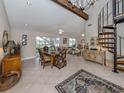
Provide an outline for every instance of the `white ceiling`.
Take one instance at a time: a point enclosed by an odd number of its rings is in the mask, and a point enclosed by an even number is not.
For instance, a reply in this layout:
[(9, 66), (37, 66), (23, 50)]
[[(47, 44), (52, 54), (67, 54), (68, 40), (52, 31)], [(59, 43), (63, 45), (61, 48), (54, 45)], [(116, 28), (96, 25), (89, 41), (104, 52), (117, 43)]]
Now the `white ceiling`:
[[(80, 34), (80, 33), (83, 29), (83, 22), (84, 20), (71, 12), (58, 5), (52, 1), (50, 0), (29, 0), (33, 4), (30, 6), (28, 6), (26, 2), (28, 0), (3, 0), (5, 5), (5, 6), (11, 26), (12, 29), (28, 29), (41, 31), (52, 32), (50, 31), (57, 33), (58, 31), (58, 29), (62, 29), (67, 33), (69, 33)], [(26, 28), (24, 24), (28, 24), (28, 26)]]

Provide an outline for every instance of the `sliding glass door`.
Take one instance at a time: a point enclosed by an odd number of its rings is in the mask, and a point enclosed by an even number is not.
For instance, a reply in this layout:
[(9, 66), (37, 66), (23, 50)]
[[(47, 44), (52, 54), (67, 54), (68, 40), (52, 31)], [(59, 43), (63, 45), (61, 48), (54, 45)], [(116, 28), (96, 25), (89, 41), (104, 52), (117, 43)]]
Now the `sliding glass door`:
[(59, 47), (60, 43), (60, 38), (58, 38), (54, 37), (56, 38), (52, 37), (53, 38), (47, 37), (36, 37), (36, 48), (43, 48), (45, 46), (51, 47), (52, 46)]

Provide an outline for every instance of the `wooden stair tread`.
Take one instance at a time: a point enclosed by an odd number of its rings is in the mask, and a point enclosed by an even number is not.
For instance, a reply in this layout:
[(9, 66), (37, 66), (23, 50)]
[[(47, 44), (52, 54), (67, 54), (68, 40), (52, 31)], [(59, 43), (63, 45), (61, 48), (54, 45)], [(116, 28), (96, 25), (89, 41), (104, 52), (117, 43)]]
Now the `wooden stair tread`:
[(116, 69), (123, 71), (124, 71), (124, 67), (118, 67), (120, 66), (116, 67)]
[(107, 37), (109, 38), (99, 38), (99, 40), (101, 40), (104, 39), (102, 40), (109, 39), (116, 39), (114, 37), (112, 38)]
[(124, 65), (124, 60), (122, 61), (117, 61), (117, 65), (118, 64)]
[(124, 58), (124, 56), (117, 56), (117, 59), (121, 59)]
[(99, 35), (107, 35), (116, 34), (113, 32), (101, 32), (103, 33), (99, 33)]
[(107, 29), (114, 29), (116, 28), (112, 25), (107, 25), (109, 26), (105, 26), (102, 28)]
[(104, 48), (110, 48), (114, 49), (114, 47), (106, 46), (101, 46)]
[(99, 42), (99, 44), (115, 44), (115, 42)]
[(116, 23), (120, 23), (124, 22), (124, 16), (116, 16), (118, 17), (114, 17), (114, 22)]
[(115, 53), (115, 52), (111, 50), (107, 50), (110, 51), (108, 52)]

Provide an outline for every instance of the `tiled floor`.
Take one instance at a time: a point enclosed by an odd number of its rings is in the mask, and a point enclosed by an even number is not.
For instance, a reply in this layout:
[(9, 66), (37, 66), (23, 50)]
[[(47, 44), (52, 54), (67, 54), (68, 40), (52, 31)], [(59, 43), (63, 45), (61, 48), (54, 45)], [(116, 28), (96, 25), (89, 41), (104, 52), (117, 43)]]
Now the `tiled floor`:
[(12, 88), (7, 91), (1, 93), (58, 93), (55, 88), (55, 84), (56, 85), (64, 80), (76, 72), (81, 69), (83, 69), (92, 73), (96, 75), (114, 83), (121, 86), (122, 87), (124, 87), (124, 72), (120, 72), (119, 74), (113, 73), (111, 68), (105, 67), (103, 66), (92, 62), (86, 61), (81, 57), (74, 56), (68, 55), (67, 58), (67, 62), (68, 60), (67, 66), (59, 70), (59, 69), (55, 67), (52, 70), (50, 66), (48, 66), (43, 69), (40, 65), (38, 61), (34, 60), (30, 60), (23, 62), (23, 71), (21, 79), (17, 85), (16, 85)]

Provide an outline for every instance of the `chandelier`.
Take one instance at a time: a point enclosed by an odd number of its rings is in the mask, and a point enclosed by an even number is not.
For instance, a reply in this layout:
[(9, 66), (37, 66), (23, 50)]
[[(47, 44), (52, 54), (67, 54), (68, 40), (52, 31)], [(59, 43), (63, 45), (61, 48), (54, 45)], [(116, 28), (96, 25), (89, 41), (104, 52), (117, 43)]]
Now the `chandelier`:
[(98, 0), (68, 0), (68, 2), (72, 4), (73, 5), (74, 5), (82, 10), (86, 10), (90, 8), (90, 6), (94, 5), (94, 3)]

